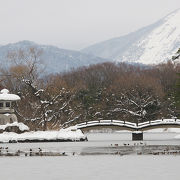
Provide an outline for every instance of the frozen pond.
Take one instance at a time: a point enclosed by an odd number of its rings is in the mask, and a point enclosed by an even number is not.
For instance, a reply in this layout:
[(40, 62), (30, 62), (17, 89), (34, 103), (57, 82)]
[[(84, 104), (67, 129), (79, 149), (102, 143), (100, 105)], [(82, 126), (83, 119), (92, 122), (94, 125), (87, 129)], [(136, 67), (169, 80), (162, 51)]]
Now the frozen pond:
[[(9, 150), (15, 150), (19, 149), (24, 150), (40, 148), (55, 151), (66, 152), (70, 156), (58, 157), (0, 157), (0, 178), (6, 180), (33, 180), (57, 180), (61, 179), (64, 180), (78, 179), (87, 180), (104, 180), (108, 179), (117, 180), (115, 179), (130, 180), (134, 179), (141, 180), (154, 180), (158, 179), (169, 180), (167, 179), (179, 180), (179, 170), (180, 156), (172, 155), (158, 155), (160, 156), (146, 155), (141, 156), (135, 155), (127, 155), (123, 156), (115, 155), (85, 156), (77, 155), (89, 148), (96, 147), (106, 147), (111, 145), (109, 144), (117, 144), (121, 145), (124, 143), (128, 143), (133, 144), (130, 133), (114, 133), (110, 134), (102, 133), (93, 133), (88, 135), (89, 142), (44, 143), (15, 144), (1, 144), (0, 146), (9, 147)], [(144, 133), (144, 141), (148, 144), (175, 145), (180, 145), (180, 140), (173, 139), (178, 133)], [(76, 156), (72, 156), (72, 152), (76, 152)]]
[(71, 156), (69, 157), (50, 157), (12, 158), (4, 158), (0, 160), (1, 176), (0, 174), (1, 179), (6, 180), (61, 180), (59, 179), (66, 180), (120, 180), (118, 179), (127, 180), (157, 180), (161, 179), (166, 180), (179, 180), (179, 168), (180, 156)]
[[(127, 133), (123, 133), (121, 132), (119, 133), (91, 133), (87, 134), (88, 140), (90, 141), (86, 142), (65, 142), (37, 143), (24, 143), (4, 144), (0, 144), (0, 146), (4, 147), (8, 146), (10, 151), (12, 150), (14, 151), (18, 150), (29, 151), (29, 149), (36, 150), (39, 148), (49, 151), (49, 150), (57, 152), (65, 152), (70, 155), (74, 152), (77, 154), (81, 154), (80, 153), (88, 150), (88, 148), (104, 147), (108, 147), (115, 144), (122, 145), (125, 143), (129, 143), (130, 145), (134, 145), (135, 141), (131, 141), (131, 133), (125, 132)], [(174, 139), (175, 136), (179, 134), (176, 133), (144, 133), (144, 141), (142, 141), (148, 145), (180, 145), (180, 140)]]

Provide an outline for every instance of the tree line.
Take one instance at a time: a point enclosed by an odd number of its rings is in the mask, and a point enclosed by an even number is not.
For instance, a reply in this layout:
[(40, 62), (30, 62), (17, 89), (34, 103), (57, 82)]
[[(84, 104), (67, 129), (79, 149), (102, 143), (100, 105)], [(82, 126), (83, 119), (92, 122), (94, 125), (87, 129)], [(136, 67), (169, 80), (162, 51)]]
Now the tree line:
[(20, 122), (24, 122), (33, 130), (40, 130), (57, 129), (70, 126), (82, 122), (94, 120), (110, 119), (128, 121), (137, 123), (147, 121), (158, 119), (175, 117), (179, 116), (180, 82), (179, 78), (180, 66), (174, 61), (179, 57), (174, 55), (173, 60), (166, 63), (152, 66), (140, 66), (123, 63), (114, 63), (110, 62), (83, 67), (77, 69), (73, 69), (67, 73), (51, 74), (47, 75), (43, 74), (43, 69), (49, 67), (44, 67), (42, 62), (39, 57), (42, 52), (34, 48), (9, 53), (8, 57), (12, 65), (6, 68), (1, 68), (1, 75), (9, 75), (1, 81), (1, 88), (5, 87), (12, 92), (18, 94), (22, 100), (14, 104), (15, 111)]

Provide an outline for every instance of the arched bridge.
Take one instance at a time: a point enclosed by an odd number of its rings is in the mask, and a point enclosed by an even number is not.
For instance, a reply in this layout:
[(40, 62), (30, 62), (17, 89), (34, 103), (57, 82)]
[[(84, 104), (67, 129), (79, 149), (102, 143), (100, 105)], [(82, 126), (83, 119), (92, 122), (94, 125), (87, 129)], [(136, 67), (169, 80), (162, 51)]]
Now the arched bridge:
[(156, 120), (139, 123), (134, 123), (126, 121), (116, 120), (105, 120), (91, 121), (78, 124), (76, 126), (77, 129), (81, 129), (83, 131), (87, 131), (93, 129), (105, 128), (109, 128), (119, 130), (126, 130), (133, 131), (132, 134), (132, 140), (143, 140), (143, 131), (144, 131), (157, 128), (180, 128), (180, 119), (163, 119), (159, 120)]
[(92, 121), (81, 123), (76, 125), (77, 129), (81, 129), (83, 131), (94, 129), (105, 128), (109, 128), (119, 130), (139, 131), (144, 131), (157, 128), (180, 128), (180, 119), (159, 119), (161, 120), (156, 120), (139, 123), (134, 123), (126, 121), (116, 120), (104, 120)]

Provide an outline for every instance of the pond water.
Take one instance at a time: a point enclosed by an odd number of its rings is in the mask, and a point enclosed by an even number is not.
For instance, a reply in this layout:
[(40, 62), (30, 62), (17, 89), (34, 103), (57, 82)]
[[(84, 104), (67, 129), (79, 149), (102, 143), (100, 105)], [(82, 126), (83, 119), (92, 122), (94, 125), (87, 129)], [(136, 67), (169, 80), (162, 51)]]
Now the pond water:
[[(117, 144), (120, 146), (126, 143), (133, 145), (137, 142), (136, 141), (132, 141), (132, 134), (129, 132), (120, 132), (116, 133), (92, 133), (86, 134), (88, 138), (89, 141), (85, 142), (60, 142), (40, 143), (21, 143), (5, 144), (1, 144), (0, 146), (5, 147), (9, 146), (9, 151), (16, 151), (20, 149), (20, 150), (25, 151), (29, 151), (29, 149), (36, 150), (40, 148), (45, 151), (65, 152), (69, 155), (71, 155), (74, 151), (77, 155), (82, 152), (87, 151), (86, 150), (98, 147), (109, 147), (112, 145)], [(148, 145), (180, 145), (180, 138), (179, 140), (174, 138), (174, 137), (179, 134), (175, 133), (146, 133), (145, 131), (144, 135), (144, 139), (143, 143), (145, 143)]]
[[(136, 155), (126, 155), (122, 156), (116, 155), (92, 155), (84, 156), (80, 154), (93, 148), (110, 146), (113, 144), (123, 145), (124, 143), (135, 144), (131, 140), (131, 133), (91, 133), (87, 134), (89, 141), (87, 142), (71, 142), (49, 143), (45, 143), (1, 144), (0, 146), (7, 147), (8, 145), (9, 151), (21, 150), (28, 151), (31, 147), (33, 150), (40, 147), (44, 150), (56, 151), (61, 152), (65, 152), (70, 156), (54, 157), (0, 157), (0, 179), (5, 180), (37, 180), (72, 180), (80, 179), (85, 180), (104, 180), (108, 179), (117, 180), (115, 179), (129, 180), (133, 179), (140, 180), (161, 179), (166, 180), (170, 179), (175, 180), (179, 180), (180, 175), (179, 172), (180, 156), (172, 155), (161, 155), (157, 156), (151, 155), (144, 155), (140, 156)], [(180, 140), (173, 139), (178, 133), (144, 133), (144, 143), (151, 145), (180, 145)], [(71, 155), (75, 151), (75, 156)]]

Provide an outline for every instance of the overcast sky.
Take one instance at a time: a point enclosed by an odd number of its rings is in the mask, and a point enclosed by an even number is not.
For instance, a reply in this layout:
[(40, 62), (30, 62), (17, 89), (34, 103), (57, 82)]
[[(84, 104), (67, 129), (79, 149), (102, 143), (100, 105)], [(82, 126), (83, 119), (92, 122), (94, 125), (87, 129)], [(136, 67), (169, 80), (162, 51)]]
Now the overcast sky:
[(136, 30), (140, 28), (155, 22), (166, 15), (180, 7), (180, 0), (0, 0), (0, 44), (4, 45), (4, 44), (16, 42), (22, 40), (30, 40), (42, 44), (56, 45), (62, 48), (73, 49), (81, 49), (94, 43), (106, 40), (111, 38), (120, 36)]

